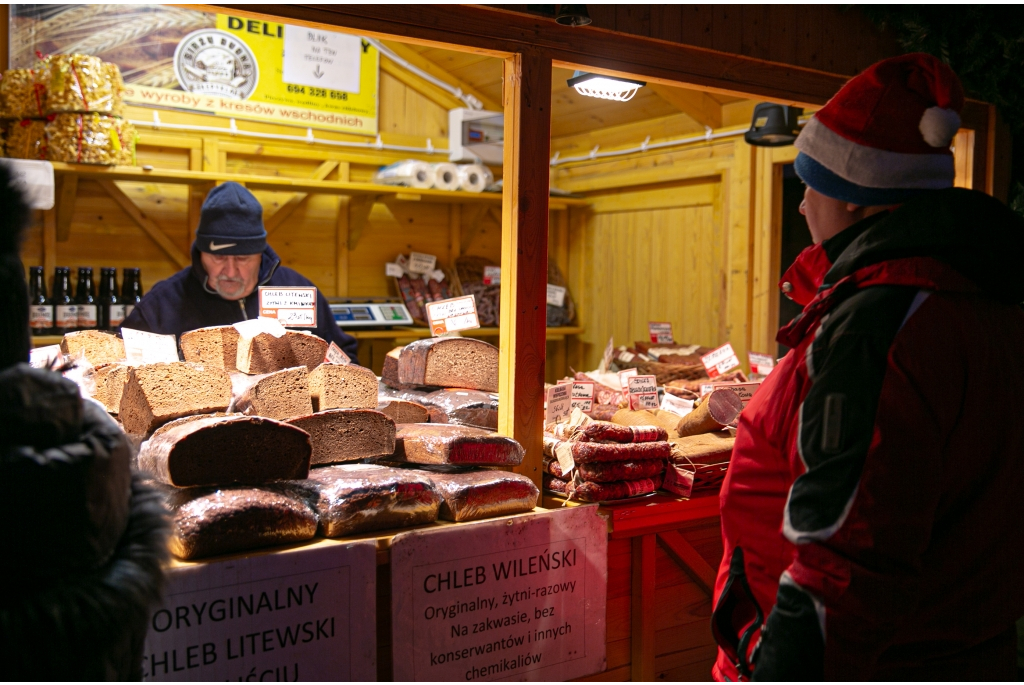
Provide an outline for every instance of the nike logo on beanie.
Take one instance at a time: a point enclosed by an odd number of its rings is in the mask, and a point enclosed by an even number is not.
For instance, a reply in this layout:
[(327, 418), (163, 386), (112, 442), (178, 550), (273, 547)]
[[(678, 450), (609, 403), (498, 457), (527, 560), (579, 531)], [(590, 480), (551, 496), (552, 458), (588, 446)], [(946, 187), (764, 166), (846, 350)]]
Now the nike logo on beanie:
[(237, 245), (237, 243), (227, 243), (218, 245), (211, 241), (209, 245), (210, 251), (215, 251), (226, 248), (233, 247)]

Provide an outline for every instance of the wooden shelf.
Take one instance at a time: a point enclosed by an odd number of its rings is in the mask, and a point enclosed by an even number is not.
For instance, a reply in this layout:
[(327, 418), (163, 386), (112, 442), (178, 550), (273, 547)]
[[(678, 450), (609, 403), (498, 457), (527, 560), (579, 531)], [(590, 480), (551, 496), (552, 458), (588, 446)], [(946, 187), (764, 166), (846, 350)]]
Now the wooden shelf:
[[(235, 181), (252, 190), (373, 197), (375, 201), (417, 201), (452, 204), (474, 204), (479, 203), (501, 205), (502, 193), (476, 193), (430, 189), (418, 189), (357, 182), (295, 178), (232, 173), (134, 167), (130, 166), (103, 166), (52, 162), (56, 176), (67, 175), (89, 180), (197, 185)], [(577, 198), (550, 197), (549, 209), (560, 210), (572, 206), (588, 206), (589, 200)]]

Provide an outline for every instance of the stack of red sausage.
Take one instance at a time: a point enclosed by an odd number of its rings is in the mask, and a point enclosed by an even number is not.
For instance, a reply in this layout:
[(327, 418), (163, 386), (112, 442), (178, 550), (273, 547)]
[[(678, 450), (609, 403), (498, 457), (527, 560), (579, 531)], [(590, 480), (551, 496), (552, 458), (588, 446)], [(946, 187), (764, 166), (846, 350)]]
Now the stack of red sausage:
[[(653, 492), (661, 486), (666, 463), (670, 456), (671, 448), (665, 429), (655, 426), (623, 426), (601, 421), (594, 421), (573, 430), (567, 440), (547, 434), (544, 441), (545, 459), (544, 485), (548, 490), (567, 495), (568, 499), (586, 502), (601, 502), (626, 498)], [(567, 474), (562, 466), (572, 463), (572, 467)], [(566, 452), (572, 456), (571, 463)]]

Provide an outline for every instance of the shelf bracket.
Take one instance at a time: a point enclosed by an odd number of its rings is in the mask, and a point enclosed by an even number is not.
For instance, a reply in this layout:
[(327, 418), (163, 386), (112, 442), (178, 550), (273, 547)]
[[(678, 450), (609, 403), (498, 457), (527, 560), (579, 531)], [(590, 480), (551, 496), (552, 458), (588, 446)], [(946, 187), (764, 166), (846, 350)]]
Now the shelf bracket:
[(662, 531), (657, 534), (658, 540), (671, 558), (707, 593), (713, 595), (716, 577), (716, 572), (691, 544), (677, 531)]
[(155, 222), (144, 214), (134, 203), (113, 181), (99, 180), (99, 184), (105, 191), (132, 219), (150, 238), (160, 246), (171, 260), (177, 264), (178, 268), (185, 268), (191, 264), (191, 259), (184, 254), (159, 227)]
[(355, 249), (359, 242), (368, 221), (369, 216), (374, 204), (384, 196), (376, 195), (361, 195), (352, 197), (348, 203), (349, 219), (349, 228), (348, 247), (350, 251)]
[[(281, 226), (288, 217), (308, 200), (310, 193), (294, 193), (273, 215), (263, 221), (268, 237)], [(312, 176), (312, 180), (325, 180), (339, 165), (338, 160), (329, 160), (320, 164)]]

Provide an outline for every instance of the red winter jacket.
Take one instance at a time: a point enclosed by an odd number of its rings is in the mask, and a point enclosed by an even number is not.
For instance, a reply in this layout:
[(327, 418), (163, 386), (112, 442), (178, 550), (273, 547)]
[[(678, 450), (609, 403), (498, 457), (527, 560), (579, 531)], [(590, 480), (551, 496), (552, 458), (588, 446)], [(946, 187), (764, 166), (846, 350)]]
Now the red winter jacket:
[(1024, 301), (1024, 223), (997, 201), (973, 190), (932, 191), (892, 212), (871, 217), (803, 253), (784, 279), (793, 285), (790, 296), (806, 308), (777, 338), (791, 349), (744, 410), (721, 500), (724, 555), (716, 583), (713, 630), (721, 648), (713, 674), (718, 679), (795, 680), (1013, 679), (1015, 672), (1014, 622), (1024, 611), (1024, 313), (1018, 303)]

